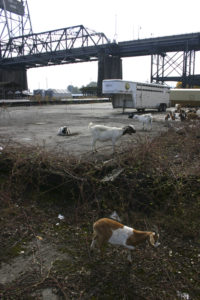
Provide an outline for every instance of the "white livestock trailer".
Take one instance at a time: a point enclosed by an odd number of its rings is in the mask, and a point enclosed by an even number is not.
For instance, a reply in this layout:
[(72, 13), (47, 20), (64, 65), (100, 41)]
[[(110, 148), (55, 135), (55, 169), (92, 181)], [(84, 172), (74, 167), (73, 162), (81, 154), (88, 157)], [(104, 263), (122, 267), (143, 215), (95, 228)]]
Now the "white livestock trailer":
[(133, 108), (139, 111), (143, 111), (146, 109), (158, 109), (158, 111), (166, 111), (166, 108), (169, 107), (169, 98), (170, 88), (166, 85), (147, 83), (135, 82), (118, 79), (111, 79), (107, 80), (103, 80), (102, 85), (102, 93), (107, 95), (111, 97), (112, 101), (113, 108), (122, 108), (124, 112), (125, 108)]

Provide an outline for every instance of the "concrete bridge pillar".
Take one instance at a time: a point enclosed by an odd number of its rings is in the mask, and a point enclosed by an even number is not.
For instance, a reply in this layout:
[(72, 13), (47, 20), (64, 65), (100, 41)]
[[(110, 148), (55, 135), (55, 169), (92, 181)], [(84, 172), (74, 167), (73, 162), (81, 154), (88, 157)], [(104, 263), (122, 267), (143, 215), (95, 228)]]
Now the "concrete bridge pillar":
[(98, 75), (97, 92), (98, 96), (101, 96), (102, 94), (102, 81), (105, 79), (122, 79), (122, 59), (118, 56), (109, 56), (104, 54), (100, 54), (102, 55), (99, 55), (98, 66)]
[(18, 90), (20, 91), (29, 89), (28, 88), (27, 79), (27, 72), (25, 68), (16, 68), (10, 69), (12, 68), (6, 69), (0, 68), (0, 79), (1, 97), (6, 97), (9, 90), (10, 91), (14, 92)]

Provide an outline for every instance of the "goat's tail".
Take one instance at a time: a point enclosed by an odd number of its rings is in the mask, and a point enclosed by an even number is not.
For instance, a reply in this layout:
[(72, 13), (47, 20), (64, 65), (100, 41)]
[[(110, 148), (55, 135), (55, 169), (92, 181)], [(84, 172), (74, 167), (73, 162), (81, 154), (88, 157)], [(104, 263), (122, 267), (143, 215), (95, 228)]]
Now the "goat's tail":
[(91, 121), (88, 126), (89, 130), (93, 125), (93, 123)]

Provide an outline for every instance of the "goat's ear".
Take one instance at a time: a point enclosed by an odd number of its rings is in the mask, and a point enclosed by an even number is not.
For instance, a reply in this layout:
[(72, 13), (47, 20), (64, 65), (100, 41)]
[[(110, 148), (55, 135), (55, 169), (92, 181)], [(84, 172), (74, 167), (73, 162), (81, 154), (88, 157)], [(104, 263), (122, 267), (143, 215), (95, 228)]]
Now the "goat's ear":
[(149, 240), (151, 245), (154, 245), (155, 243), (155, 238), (154, 240), (155, 233), (151, 233), (149, 236)]

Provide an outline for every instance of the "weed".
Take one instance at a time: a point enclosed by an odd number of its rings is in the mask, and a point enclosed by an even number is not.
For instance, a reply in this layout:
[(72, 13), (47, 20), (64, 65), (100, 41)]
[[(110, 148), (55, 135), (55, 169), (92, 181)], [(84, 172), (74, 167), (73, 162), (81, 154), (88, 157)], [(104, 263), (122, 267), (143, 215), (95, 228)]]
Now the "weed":
[[(1, 251), (1, 260), (11, 262), (20, 251), (25, 251), (24, 242), (39, 238), (57, 247), (60, 254), (66, 255), (66, 259), (58, 259), (53, 262), (51, 268), (44, 273), (41, 253), (40, 261), (40, 272), (33, 271), (20, 277), (9, 285), (0, 286), (1, 299), (29, 299), (33, 291), (48, 287), (55, 288), (61, 297), (73, 299), (176, 299), (178, 291), (183, 291), (188, 293), (192, 299), (199, 299), (200, 292), (198, 283), (199, 273), (199, 235), (200, 227), (199, 222), (200, 200), (200, 140), (198, 134), (198, 128), (186, 126), (184, 135), (178, 135), (174, 129), (151, 140), (140, 141), (112, 157), (105, 157), (105, 160), (85, 160), (70, 156), (64, 156), (59, 153), (50, 153), (43, 148), (35, 147), (24, 147), (9, 144), (4, 150), (0, 158), (0, 204), (1, 210), (0, 225), (1, 245), (6, 251)], [(134, 254), (134, 263), (131, 267), (127, 265), (122, 252), (108, 247), (104, 261), (100, 258), (98, 253), (91, 255), (89, 248), (91, 240), (92, 224), (98, 217), (107, 216), (116, 209), (124, 222), (142, 230), (151, 229), (155, 223), (159, 227), (161, 238), (161, 246), (155, 251), (142, 245)], [(60, 213), (65, 217), (62, 221), (57, 218)]]

